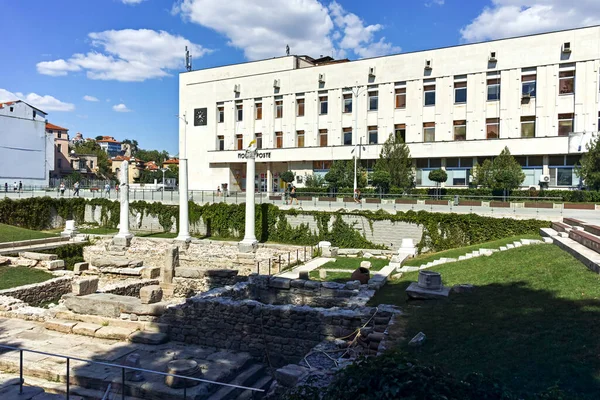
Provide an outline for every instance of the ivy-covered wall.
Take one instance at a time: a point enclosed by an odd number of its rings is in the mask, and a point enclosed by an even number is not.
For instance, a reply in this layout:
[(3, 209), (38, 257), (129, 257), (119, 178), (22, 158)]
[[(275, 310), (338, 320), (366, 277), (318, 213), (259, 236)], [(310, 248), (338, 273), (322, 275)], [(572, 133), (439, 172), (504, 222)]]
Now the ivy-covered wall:
[[(322, 240), (330, 241), (333, 245), (345, 248), (385, 248), (385, 243), (375, 244), (368, 240), (364, 232), (367, 228), (373, 231), (376, 221), (388, 221), (391, 225), (412, 224), (422, 226), (423, 232), (418, 247), (438, 251), (473, 244), (515, 235), (537, 233), (540, 227), (547, 227), (551, 224), (547, 221), (484, 217), (473, 214), (431, 213), (424, 211), (412, 211), (390, 214), (384, 211), (341, 211), (335, 212), (283, 210), (271, 204), (261, 204), (256, 206), (256, 233), (259, 241), (313, 245)], [(75, 219), (78, 224), (85, 222), (86, 207), (99, 208), (100, 216), (99, 225), (106, 227), (116, 227), (119, 220), (119, 202), (102, 199), (54, 199), (47, 197), (16, 200), (5, 199), (0, 201), (0, 222), (37, 230), (51, 228), (53, 214), (63, 219)], [(202, 236), (239, 240), (244, 236), (245, 205), (220, 203), (201, 205), (189, 202), (190, 226), (202, 225), (202, 232), (197, 232)], [(130, 204), (132, 215), (139, 213), (144, 217), (156, 218), (164, 231), (174, 230), (178, 223), (178, 206), (137, 201)], [(314, 224), (290, 224), (289, 217), (301, 216), (313, 218)], [(360, 230), (353, 220), (358, 217), (366, 222)]]

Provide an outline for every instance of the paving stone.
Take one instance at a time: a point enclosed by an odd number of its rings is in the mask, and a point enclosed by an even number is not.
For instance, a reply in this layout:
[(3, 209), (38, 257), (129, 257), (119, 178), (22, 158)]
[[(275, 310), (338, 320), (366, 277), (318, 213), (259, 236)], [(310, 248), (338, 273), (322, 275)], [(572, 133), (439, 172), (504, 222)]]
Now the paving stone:
[(163, 333), (156, 332), (136, 331), (129, 336), (129, 340), (132, 342), (145, 344), (156, 345), (165, 343), (169, 341), (169, 338), (167, 334)]
[(96, 331), (103, 327), (100, 325), (88, 323), (80, 322), (73, 327), (73, 333), (76, 334), (86, 336), (91, 336), (91, 337), (95, 336)]
[(44, 323), (44, 327), (49, 330), (51, 330), (64, 333), (72, 333), (72, 331), (73, 327), (78, 323), (73, 321), (58, 320), (54, 319), (56, 320), (49, 320)]
[(370, 261), (363, 261), (360, 263), (360, 267), (363, 268), (369, 269), (373, 266), (372, 265)]
[(515, 248), (517, 247), (521, 247), (524, 245), (521, 242), (517, 241), (516, 240), (513, 244)]
[(75, 263), (74, 266), (73, 272), (77, 274), (79, 274), (85, 271), (89, 270), (89, 263), (85, 262), (78, 262), (80, 263)]
[(425, 342), (426, 340), (426, 336), (423, 332), (419, 332), (419, 333), (413, 337), (409, 343), (409, 346), (414, 347), (418, 347), (422, 346)]
[(90, 278), (78, 279), (72, 281), (72, 293), (76, 296), (83, 296), (91, 294), (96, 292), (98, 288), (99, 278), (95, 277)]
[(44, 263), (47, 269), (52, 271), (53, 270), (65, 269), (65, 264), (64, 260), (53, 260), (51, 261), (45, 261)]
[(499, 250), (502, 251), (506, 251), (508, 248), (505, 246), (500, 246)]
[(19, 257), (25, 258), (38, 261), (48, 261), (57, 260), (59, 257), (55, 254), (38, 253), (34, 252), (19, 252)]
[(110, 326), (104, 326), (95, 332), (95, 337), (105, 339), (122, 340), (126, 340), (135, 331), (127, 328), (118, 327), (114, 327), (109, 325)]

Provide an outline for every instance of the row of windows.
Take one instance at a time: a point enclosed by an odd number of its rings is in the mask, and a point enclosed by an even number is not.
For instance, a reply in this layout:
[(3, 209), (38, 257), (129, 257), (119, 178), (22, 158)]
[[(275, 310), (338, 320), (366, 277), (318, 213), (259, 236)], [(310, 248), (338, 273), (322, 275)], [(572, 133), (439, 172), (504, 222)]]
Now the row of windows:
[[(521, 90), (523, 99), (528, 99), (536, 96), (536, 69), (523, 69), (521, 79)], [(565, 95), (574, 94), (575, 86), (575, 69), (559, 71), (559, 95)], [(455, 76), (454, 83), (454, 104), (463, 104), (467, 103), (467, 75)], [(500, 101), (501, 78), (497, 73), (489, 73), (487, 81), (487, 101)], [(423, 93), (423, 106), (432, 106), (436, 104), (436, 90), (435, 79), (424, 80)], [(401, 82), (396, 85), (394, 96), (394, 105), (396, 109), (405, 109), (407, 102), (405, 82)], [(377, 86), (370, 86), (367, 95), (368, 99), (367, 104), (368, 111), (377, 111), (379, 107)], [(320, 115), (327, 115), (329, 110), (327, 91), (320, 91), (318, 98), (318, 110)], [(352, 113), (353, 93), (343, 93), (343, 102), (342, 109), (343, 113)], [(301, 117), (305, 115), (305, 103), (304, 94), (298, 94), (296, 100), (296, 116)], [(283, 118), (283, 96), (275, 96), (275, 118)], [(235, 121), (243, 121), (243, 105), (239, 100), (235, 106)], [(255, 120), (262, 120), (262, 102), (258, 100), (255, 104)], [(222, 123), (225, 119), (224, 105), (217, 105), (217, 122)]]

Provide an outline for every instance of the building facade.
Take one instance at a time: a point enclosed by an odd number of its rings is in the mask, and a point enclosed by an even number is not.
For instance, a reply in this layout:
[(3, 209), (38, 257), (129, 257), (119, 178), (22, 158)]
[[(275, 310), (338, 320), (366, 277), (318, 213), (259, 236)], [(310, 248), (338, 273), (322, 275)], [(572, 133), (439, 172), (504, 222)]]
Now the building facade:
[(109, 157), (114, 157), (121, 154), (122, 148), (121, 143), (113, 138), (115, 137), (106, 136), (102, 136), (102, 139), (96, 141), (103, 150), (108, 153)]
[(334, 160), (351, 160), (357, 151), (363, 165), (369, 170), (379, 156), (382, 145), (391, 134), (400, 137), (408, 144), (414, 163), (417, 187), (436, 186), (427, 178), (430, 170), (444, 167), (449, 176), (446, 187), (467, 187), (474, 163), (496, 156), (507, 146), (521, 164), (526, 176), (523, 187), (539, 186), (540, 182), (551, 188), (571, 188), (580, 185), (573, 169), (592, 137), (598, 132), (600, 113), (599, 101), (600, 26), (352, 61), (290, 56), (189, 72), (180, 74), (180, 113), (186, 116), (188, 124), (180, 123), (180, 150), (184, 146), (189, 162), (189, 189), (213, 189), (226, 183), (230, 190), (243, 190), (245, 186), (244, 150), (253, 139), (259, 147), (255, 180), (260, 191), (279, 191), (283, 186), (278, 175), (289, 169), (295, 172), (297, 186), (301, 186), (308, 174), (324, 174)]
[(51, 173), (52, 177), (59, 178), (73, 172), (70, 160), (68, 129), (50, 123), (46, 123), (46, 133), (54, 138), (55, 155), (54, 160), (54, 167)]
[(0, 184), (3, 190), (6, 182), (11, 189), (14, 184), (21, 182), (24, 187), (33, 186), (48, 186), (50, 173), (54, 168), (55, 147), (54, 146), (54, 136), (46, 133), (46, 113), (22, 101), (0, 103)]

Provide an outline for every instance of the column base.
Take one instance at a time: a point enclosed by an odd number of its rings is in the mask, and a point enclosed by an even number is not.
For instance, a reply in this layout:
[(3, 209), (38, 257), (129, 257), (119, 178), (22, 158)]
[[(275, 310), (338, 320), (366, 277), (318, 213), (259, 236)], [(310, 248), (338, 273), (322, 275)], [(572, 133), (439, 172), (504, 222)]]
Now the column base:
[(126, 247), (130, 247), (131, 241), (134, 235), (130, 233), (125, 234), (119, 233), (113, 237), (112, 244), (116, 246)]
[(258, 241), (255, 239), (245, 239), (238, 243), (238, 251), (241, 253), (254, 253), (257, 251), (258, 245)]

